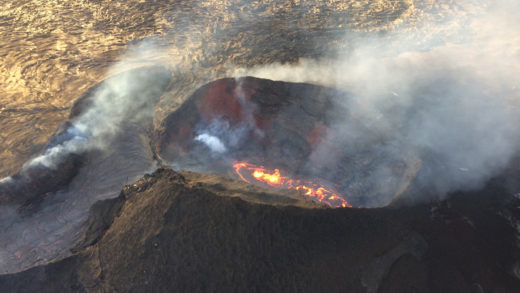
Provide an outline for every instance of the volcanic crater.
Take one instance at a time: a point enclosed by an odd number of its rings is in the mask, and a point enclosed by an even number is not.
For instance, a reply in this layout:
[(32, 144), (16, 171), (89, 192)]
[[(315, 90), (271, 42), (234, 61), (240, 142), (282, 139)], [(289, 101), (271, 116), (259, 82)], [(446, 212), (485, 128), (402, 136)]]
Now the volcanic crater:
[[(262, 183), (270, 186), (300, 189), (304, 195), (312, 191), (312, 198), (334, 206), (346, 206), (346, 200), (357, 206), (378, 206), (370, 198), (386, 197), (385, 205), (404, 192), (418, 171), (421, 163), (416, 154), (411, 151), (401, 150), (402, 156), (388, 155), (398, 147), (391, 144), (385, 134), (372, 129), (361, 120), (349, 106), (356, 101), (352, 94), (329, 88), (303, 83), (291, 83), (247, 77), (236, 79), (231, 78), (214, 81), (200, 88), (176, 111), (168, 115), (153, 138), (156, 153), (163, 165), (174, 165), (184, 167), (192, 167), (196, 170), (225, 172), (232, 163), (237, 174), (242, 180)], [(371, 179), (376, 172), (385, 173), (378, 175), (382, 184), (376, 184)], [(321, 187), (328, 191), (328, 196), (315, 194)], [(342, 131), (339, 126), (348, 128), (349, 132)], [(385, 171), (378, 170), (382, 165)]]
[[(104, 142), (61, 154), (53, 165), (28, 163), (19, 173), (0, 183), (1, 207), (10, 220), (1, 221), (5, 248), (1, 261), (8, 266), (0, 277), (0, 287), (28, 293), (36, 288), (83, 292), (102, 290), (142, 291), (175, 288), (182, 290), (261, 289), (264, 283), (269, 289), (310, 291), (326, 288), (338, 292), (346, 288), (354, 292), (467, 292), (480, 288), (512, 291), (520, 286), (512, 273), (517, 258), (511, 225), (518, 217), (514, 201), (503, 184), (519, 171), (510, 169), (477, 192), (456, 194), (451, 200), (408, 207), (395, 204), (405, 194), (418, 191), (411, 186), (422, 165), (417, 153), (400, 148), (383, 133), (373, 129), (357, 116), (356, 109), (362, 106), (353, 94), (334, 89), (305, 83), (292, 83), (248, 77), (219, 79), (197, 89), (159, 125), (152, 124), (158, 100), (171, 89), (171, 71), (161, 67), (144, 67), (113, 76), (86, 92), (74, 105), (69, 121), (60, 127), (42, 154), (78, 139), (83, 143), (94, 140)], [(121, 98), (132, 101), (130, 108), (118, 123), (117, 131), (99, 134), (91, 129), (81, 129), (82, 118), (96, 108), (100, 95), (118, 105), (119, 97), (110, 89), (111, 80), (141, 80)], [(460, 205), (476, 194), (479, 199), (469, 206)], [(414, 275), (414, 282), (403, 282), (406, 274)], [(133, 184), (128, 184), (160, 167), (157, 171)], [(192, 171), (177, 172), (163, 167)], [(351, 132), (340, 131), (346, 124)]]
[[(385, 205), (401, 195), (409, 186), (420, 167), (420, 161), (414, 153), (404, 153), (401, 157), (385, 155), (393, 146), (389, 145), (384, 134), (372, 130), (359, 119), (349, 106), (355, 100), (351, 94), (330, 88), (310, 84), (275, 81), (250, 77), (221, 79), (209, 83), (196, 90), (159, 125), (152, 125), (154, 111), (161, 96), (167, 94), (171, 81), (171, 71), (161, 67), (144, 67), (115, 75), (88, 90), (75, 101), (68, 121), (63, 123), (51, 138), (47, 146), (38, 157), (26, 163), (20, 172), (0, 182), (0, 206), (4, 211), (5, 219), (2, 223), (6, 252), (2, 257), (7, 266), (6, 272), (14, 272), (69, 255), (69, 250), (77, 240), (86, 225), (89, 207), (98, 200), (116, 197), (122, 187), (159, 166), (216, 174), (277, 190), (288, 196), (304, 198), (329, 207), (370, 207), (379, 206), (367, 199), (384, 197)], [(95, 129), (105, 127), (102, 121), (116, 115), (119, 102), (130, 105), (116, 121), (117, 128), (111, 131)], [(375, 184), (370, 175), (381, 169), (381, 161), (387, 172), (381, 184)], [(131, 84), (122, 97), (118, 83)], [(354, 132), (343, 134), (339, 128), (347, 124)], [(107, 111), (98, 114), (100, 104)], [(67, 222), (67, 226), (58, 225), (63, 221)]]

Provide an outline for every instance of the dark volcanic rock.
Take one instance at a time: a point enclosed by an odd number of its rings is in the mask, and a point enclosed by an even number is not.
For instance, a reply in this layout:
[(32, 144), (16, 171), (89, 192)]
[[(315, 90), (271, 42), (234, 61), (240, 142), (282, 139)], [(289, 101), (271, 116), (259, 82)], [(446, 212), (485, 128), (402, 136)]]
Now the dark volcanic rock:
[[(124, 188), (119, 199), (104, 202), (94, 209), (84, 247), (71, 257), (17, 274), (0, 276), (0, 292), (7, 292), (284, 292), (480, 292), (519, 292), (520, 282), (511, 273), (513, 261), (516, 257), (514, 230), (502, 214), (514, 210), (492, 198), (482, 196), (468, 205), (461, 204), (477, 194), (459, 194), (448, 202), (390, 209), (324, 209), (297, 199), (289, 204), (280, 200), (287, 195), (273, 193), (270, 197), (258, 188), (208, 175), (175, 172), (167, 169), (161, 169), (132, 185)], [(495, 190), (492, 183), (485, 192)]]

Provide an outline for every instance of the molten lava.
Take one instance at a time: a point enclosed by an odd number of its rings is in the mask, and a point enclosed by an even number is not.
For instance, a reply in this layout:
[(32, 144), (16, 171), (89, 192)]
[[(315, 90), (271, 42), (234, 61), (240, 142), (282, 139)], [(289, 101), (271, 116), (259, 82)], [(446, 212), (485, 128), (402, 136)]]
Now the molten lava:
[(331, 207), (352, 207), (342, 196), (336, 193), (322, 184), (308, 179), (303, 179), (291, 178), (288, 176), (284, 176), (279, 169), (267, 169), (263, 166), (259, 166), (245, 162), (235, 162), (233, 166), (238, 176), (244, 181), (250, 183), (253, 179), (259, 182), (273, 187), (297, 190), (301, 195), (320, 202), (325, 203)]

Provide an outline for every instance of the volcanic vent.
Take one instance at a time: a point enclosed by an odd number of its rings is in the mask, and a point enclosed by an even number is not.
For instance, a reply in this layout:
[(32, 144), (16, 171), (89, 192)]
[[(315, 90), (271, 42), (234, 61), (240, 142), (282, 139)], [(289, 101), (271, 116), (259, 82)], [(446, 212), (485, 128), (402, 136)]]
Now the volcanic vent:
[(228, 78), (212, 82), (195, 91), (183, 105), (165, 119), (154, 137), (157, 155), (165, 164), (200, 171), (219, 172), (249, 182), (280, 188), (296, 190), (305, 196), (333, 207), (366, 206), (379, 206), (387, 204), (406, 189), (420, 167), (420, 162), (413, 153), (400, 150), (389, 142), (384, 133), (375, 130), (358, 118), (350, 105), (356, 101), (351, 94), (333, 89), (309, 84), (282, 82), (247, 77), (238, 79)]
[(138, 179), (146, 172), (156, 168), (148, 138), (152, 125), (151, 118), (155, 104), (166, 89), (171, 79), (171, 72), (163, 67), (142, 67), (117, 74), (112, 76), (90, 89), (77, 99), (71, 110), (70, 120), (63, 123), (51, 138), (47, 146), (33, 159), (27, 162), (19, 172), (0, 181), (0, 230), (3, 234), (0, 238), (0, 273), (12, 273), (70, 255), (70, 249), (81, 235), (85, 226), (89, 220), (88, 211), (96, 201), (117, 197), (123, 185)]
[[(150, 67), (134, 70), (111, 77), (84, 94), (73, 107), (69, 122), (64, 123), (52, 138), (43, 153), (28, 163), (20, 173), (0, 181), (0, 206), (3, 236), (0, 240), (4, 248), (0, 253), (0, 261), (4, 263), (3, 273), (11, 273), (67, 256), (81, 235), (88, 221), (88, 210), (95, 201), (116, 197), (122, 187), (161, 165), (222, 175), (247, 182), (284, 190), (274, 193), (286, 199), (306, 198), (330, 207), (372, 207), (385, 205), (405, 190), (419, 169), (420, 162), (414, 153), (403, 151), (392, 140), (357, 117), (352, 103), (357, 103), (352, 95), (337, 90), (308, 84), (279, 82), (248, 77), (239, 79), (228, 78), (212, 82), (196, 90), (179, 108), (168, 115), (160, 125), (153, 125), (152, 118), (158, 102), (169, 87), (171, 72), (163, 68)], [(118, 91), (120, 84), (129, 85), (123, 92)]]

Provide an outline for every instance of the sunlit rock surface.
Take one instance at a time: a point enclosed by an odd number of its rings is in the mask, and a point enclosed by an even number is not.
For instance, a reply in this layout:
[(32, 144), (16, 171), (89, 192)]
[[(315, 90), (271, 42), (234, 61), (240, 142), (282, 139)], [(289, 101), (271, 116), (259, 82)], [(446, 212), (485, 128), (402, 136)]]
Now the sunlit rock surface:
[[(272, 2), (161, 1), (50, 1), (28, 0), (24, 1), (3, 1), (0, 5), (0, 78), (0, 123), (2, 127), (0, 134), (0, 178), (18, 172), (22, 163), (42, 150), (48, 139), (61, 122), (65, 121), (73, 101), (86, 90), (115, 72), (122, 70), (112, 67), (120, 59), (130, 59), (129, 67), (144, 63), (168, 64), (177, 69), (177, 90), (163, 101), (162, 108), (170, 108), (186, 97), (186, 93), (209, 81), (223, 77), (224, 67), (296, 61), (298, 57), (320, 57), (346, 45), (341, 41), (345, 32), (383, 31), (400, 25), (412, 30), (417, 22), (425, 18), (441, 19), (451, 13), (467, 13), (469, 8), (451, 1), (329, 1), (316, 3), (302, 1)], [(122, 56), (126, 49), (136, 48), (140, 41), (150, 37), (158, 44), (147, 51), (147, 46), (137, 54), (128, 53)], [(156, 119), (158, 124), (171, 109), (157, 109)]]

